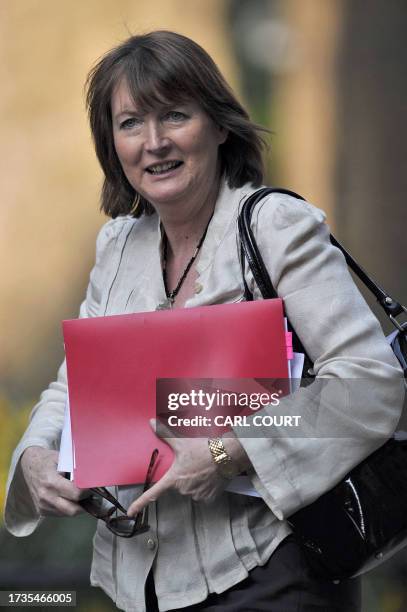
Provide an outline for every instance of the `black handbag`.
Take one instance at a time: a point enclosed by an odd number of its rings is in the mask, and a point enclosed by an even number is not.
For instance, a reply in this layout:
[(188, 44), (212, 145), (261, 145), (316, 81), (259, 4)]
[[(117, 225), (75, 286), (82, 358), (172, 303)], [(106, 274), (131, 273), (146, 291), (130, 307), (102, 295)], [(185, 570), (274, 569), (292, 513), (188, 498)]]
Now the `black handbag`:
[[(358, 575), (378, 565), (407, 544), (407, 440), (396, 434), (353, 469), (335, 486), (312, 503), (294, 514), (287, 519), (304, 550), (310, 567), (320, 578), (338, 580)], [(252, 194), (244, 203), (238, 218), (243, 280), (246, 259), (263, 299), (278, 297), (263, 261), (250, 225), (252, 212), (256, 204), (266, 196), (274, 192), (286, 194), (301, 199), (305, 199), (295, 193), (284, 189), (263, 188)], [(331, 235), (331, 243), (341, 250), (349, 266), (375, 296), (397, 330), (391, 342), (391, 346), (404, 371), (404, 378), (407, 373), (407, 323), (401, 324), (395, 318), (407, 309), (391, 297), (371, 279), (337, 240)], [(308, 376), (313, 366), (293, 328), (293, 349), (306, 354), (303, 375)], [(245, 298), (252, 301), (253, 297), (244, 279)]]

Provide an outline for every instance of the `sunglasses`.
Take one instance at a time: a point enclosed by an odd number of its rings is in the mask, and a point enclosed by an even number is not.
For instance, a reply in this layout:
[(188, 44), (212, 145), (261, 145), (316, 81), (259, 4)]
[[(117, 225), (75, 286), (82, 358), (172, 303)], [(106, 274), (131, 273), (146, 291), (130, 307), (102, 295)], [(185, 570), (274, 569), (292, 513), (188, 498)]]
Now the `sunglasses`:
[[(96, 487), (89, 489), (93, 492), (91, 496), (79, 501), (79, 504), (90, 514), (94, 517), (103, 521), (111, 532), (120, 537), (130, 538), (145, 532), (149, 530), (148, 519), (148, 506), (133, 517), (127, 516), (127, 511), (113, 495), (104, 487)], [(158, 449), (154, 449), (151, 456), (142, 493), (146, 492), (151, 484), (153, 471), (159, 453)], [(119, 510), (122, 514), (120, 515), (116, 514)]]

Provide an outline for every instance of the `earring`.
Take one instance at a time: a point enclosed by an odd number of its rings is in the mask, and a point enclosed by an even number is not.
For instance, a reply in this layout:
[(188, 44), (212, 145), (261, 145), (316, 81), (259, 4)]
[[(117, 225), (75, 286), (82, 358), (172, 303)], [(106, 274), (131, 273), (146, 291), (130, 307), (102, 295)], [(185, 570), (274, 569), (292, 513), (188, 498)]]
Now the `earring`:
[(137, 192), (135, 192), (135, 196), (129, 213), (130, 215), (135, 216), (137, 213), (138, 209), (141, 204), (141, 197), (139, 193)]

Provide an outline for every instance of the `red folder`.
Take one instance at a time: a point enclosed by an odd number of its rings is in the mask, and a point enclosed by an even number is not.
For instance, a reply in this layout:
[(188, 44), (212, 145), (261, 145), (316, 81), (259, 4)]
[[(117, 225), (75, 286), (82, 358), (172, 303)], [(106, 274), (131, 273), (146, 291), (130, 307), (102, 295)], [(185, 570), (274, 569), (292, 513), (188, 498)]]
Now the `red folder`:
[(75, 453), (74, 481), (80, 488), (140, 483), (144, 481), (152, 449), (158, 447), (161, 456), (153, 480), (159, 479), (167, 470), (174, 458), (170, 447), (156, 437), (149, 424), (149, 419), (156, 417), (156, 378), (163, 378), (282, 378), (288, 378), (287, 356), (282, 301), (274, 299), (249, 302), (71, 320), (63, 321), (71, 415), (72, 435)]

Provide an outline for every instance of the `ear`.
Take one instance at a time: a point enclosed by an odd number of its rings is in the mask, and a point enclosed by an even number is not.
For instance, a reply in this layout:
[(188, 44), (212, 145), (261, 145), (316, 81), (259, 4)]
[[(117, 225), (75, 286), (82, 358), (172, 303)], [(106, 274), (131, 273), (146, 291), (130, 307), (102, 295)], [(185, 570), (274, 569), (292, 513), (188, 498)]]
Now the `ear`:
[(224, 143), (226, 140), (230, 131), (223, 127), (222, 126), (216, 125), (216, 128), (218, 132), (219, 136), (218, 144), (220, 145)]

